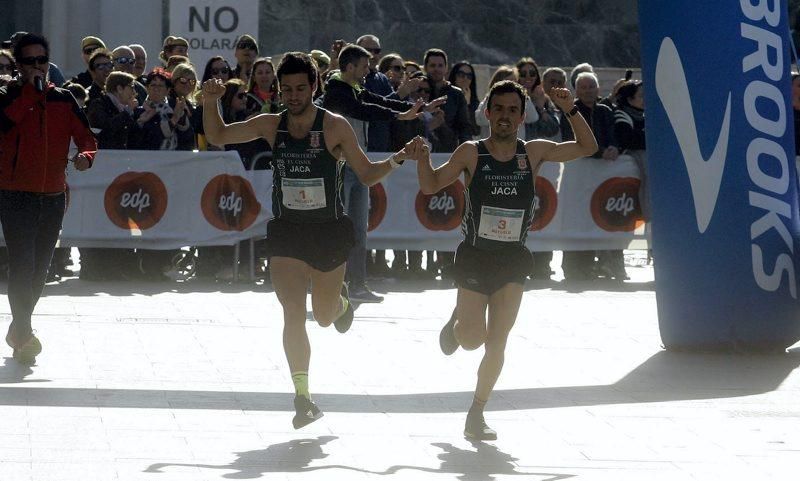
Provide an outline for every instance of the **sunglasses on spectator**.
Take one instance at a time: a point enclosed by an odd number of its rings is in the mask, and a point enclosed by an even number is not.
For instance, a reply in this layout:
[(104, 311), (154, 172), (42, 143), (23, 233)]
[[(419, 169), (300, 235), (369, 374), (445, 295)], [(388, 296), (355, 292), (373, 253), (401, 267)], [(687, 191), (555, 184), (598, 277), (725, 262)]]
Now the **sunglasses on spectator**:
[(457, 71), (456, 73), (456, 77), (457, 76), (463, 77), (468, 79), (472, 79), (474, 76), (472, 73), (468, 72), (461, 71)]
[(112, 60), (113, 63), (118, 64), (124, 65), (129, 64), (133, 65), (135, 62), (135, 58), (125, 57), (120, 57)]
[(94, 46), (90, 46), (83, 49), (83, 54), (88, 55), (90, 55), (97, 49), (101, 47), (96, 45)]
[(219, 69), (213, 68), (210, 71), (212, 75), (226, 74), (230, 74), (230, 69), (226, 67), (224, 67)]
[(238, 43), (236, 48), (239, 49), (257, 50), (257, 46), (253, 43), (247, 42), (241, 42), (239, 43)]
[(112, 63), (110, 62), (105, 62), (103, 63), (95, 63), (94, 65), (94, 69), (97, 70), (108, 70), (112, 69)]
[(535, 71), (531, 70), (523, 70), (519, 71), (519, 77), (521, 78), (532, 77), (530, 78), (538, 77), (538, 75)]
[(380, 48), (365, 48), (365, 50), (366, 50), (374, 55), (377, 55), (381, 53), (382, 49)]
[(34, 57), (22, 57), (18, 60), (20, 64), (27, 65), (35, 65), (33, 64), (45, 65), (49, 63), (49, 56), (36, 56)]
[(192, 83), (196, 82), (196, 79), (185, 78), (181, 77), (183, 78), (173, 79), (179, 83), (184, 84)]

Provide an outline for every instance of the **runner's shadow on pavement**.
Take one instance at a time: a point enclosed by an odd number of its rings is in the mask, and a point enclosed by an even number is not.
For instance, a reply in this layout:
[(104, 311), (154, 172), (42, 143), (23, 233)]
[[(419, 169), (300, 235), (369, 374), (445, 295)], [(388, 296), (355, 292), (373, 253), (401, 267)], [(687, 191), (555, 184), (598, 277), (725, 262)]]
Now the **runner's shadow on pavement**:
[(287, 442), (274, 444), (265, 449), (236, 453), (237, 458), (231, 464), (225, 465), (194, 464), (184, 463), (158, 463), (150, 466), (143, 472), (152, 473), (163, 473), (165, 468), (176, 467), (188, 467), (232, 471), (221, 476), (226, 479), (258, 479), (269, 473), (302, 473), (330, 469), (341, 469), (372, 474), (378, 473), (342, 465), (310, 466), (312, 462), (323, 459), (329, 456), (323, 450), (323, 446), (339, 438), (335, 436), (321, 436), (316, 438), (310, 438), (298, 439)]
[(475, 450), (461, 449), (449, 443), (430, 443), (443, 451), (437, 456), (441, 461), (441, 467), (437, 469), (405, 465), (392, 466), (382, 474), (394, 474), (400, 471), (407, 470), (446, 474), (458, 474), (457, 479), (464, 481), (494, 481), (496, 475), (509, 476), (513, 475), (526, 476), (526, 479), (534, 479), (542, 481), (556, 481), (570, 478), (575, 476), (570, 474), (519, 472), (514, 462), (519, 460), (500, 450), (494, 445), (476, 441), (469, 441)]
[(185, 467), (231, 471), (221, 476), (226, 479), (258, 479), (268, 474), (285, 473), (305, 473), (324, 470), (337, 469), (382, 476), (396, 474), (401, 471), (415, 471), (444, 474), (460, 474), (456, 477), (463, 481), (493, 481), (496, 475), (518, 475), (530, 477), (535, 476), (543, 481), (555, 481), (573, 477), (567, 474), (518, 472), (514, 464), (515, 458), (492, 445), (479, 442), (471, 442), (475, 450), (460, 449), (449, 443), (431, 443), (444, 452), (437, 457), (442, 461), (439, 469), (408, 465), (395, 465), (382, 472), (377, 472), (339, 464), (310, 466), (312, 462), (325, 459), (328, 455), (323, 450), (323, 446), (339, 438), (335, 436), (321, 436), (316, 438), (299, 439), (271, 445), (265, 449), (236, 453), (236, 458), (232, 463), (225, 465), (179, 463), (157, 463), (151, 465), (142, 472), (162, 474), (175, 467)]

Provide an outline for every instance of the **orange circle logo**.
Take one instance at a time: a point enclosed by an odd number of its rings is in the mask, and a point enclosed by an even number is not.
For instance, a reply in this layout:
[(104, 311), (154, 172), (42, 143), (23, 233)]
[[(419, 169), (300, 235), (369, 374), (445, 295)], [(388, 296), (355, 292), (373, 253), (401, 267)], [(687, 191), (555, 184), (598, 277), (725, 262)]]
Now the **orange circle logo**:
[(536, 231), (541, 230), (548, 226), (555, 216), (558, 205), (558, 201), (556, 189), (550, 181), (543, 177), (537, 177), (535, 181), (535, 208), (532, 222), (529, 231)]
[(225, 231), (243, 231), (253, 224), (261, 211), (261, 206), (249, 181), (239, 176), (221, 174), (211, 179), (202, 192), (201, 201), (201, 209), (206, 220), (215, 228)]
[(464, 211), (464, 185), (457, 179), (456, 181), (435, 194), (427, 195), (419, 191), (415, 201), (415, 210), (419, 221), (427, 230), (440, 231), (449, 231), (459, 227)]
[(631, 232), (644, 224), (638, 195), (640, 180), (632, 177), (617, 177), (609, 179), (601, 184), (592, 195), (590, 207), (592, 216), (597, 225), (604, 230), (611, 232)]
[(368, 231), (371, 231), (377, 228), (381, 223), (385, 216), (387, 207), (387, 196), (384, 188), (381, 183), (377, 183), (369, 188), (369, 200), (370, 204), (368, 222)]
[(127, 172), (115, 178), (105, 191), (104, 204), (106, 214), (113, 224), (124, 230), (146, 230), (157, 224), (163, 216), (167, 208), (168, 198), (166, 187), (158, 176), (151, 172)]

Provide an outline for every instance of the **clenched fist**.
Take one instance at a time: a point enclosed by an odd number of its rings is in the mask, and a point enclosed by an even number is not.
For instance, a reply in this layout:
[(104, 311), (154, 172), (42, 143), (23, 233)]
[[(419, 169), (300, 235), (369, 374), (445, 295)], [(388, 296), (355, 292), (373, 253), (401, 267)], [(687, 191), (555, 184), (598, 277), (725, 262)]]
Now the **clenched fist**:
[(221, 98), (225, 92), (225, 87), (222, 81), (218, 79), (212, 78), (203, 83), (202, 87), (203, 97), (204, 102), (215, 102)]
[(551, 99), (556, 105), (560, 109), (564, 112), (569, 112), (573, 108), (574, 104), (574, 98), (572, 94), (568, 89), (564, 88), (555, 88), (555, 87), (550, 90), (549, 94)]

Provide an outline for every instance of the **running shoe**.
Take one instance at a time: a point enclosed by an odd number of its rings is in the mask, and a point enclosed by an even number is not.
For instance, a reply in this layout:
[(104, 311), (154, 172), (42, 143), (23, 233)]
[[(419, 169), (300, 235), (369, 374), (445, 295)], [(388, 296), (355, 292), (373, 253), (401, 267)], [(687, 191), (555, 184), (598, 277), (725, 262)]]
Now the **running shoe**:
[(486, 424), (483, 414), (479, 412), (477, 413), (469, 412), (465, 423), (464, 436), (470, 439), (482, 441), (489, 440), (497, 440), (497, 433)]
[(313, 401), (304, 396), (299, 395), (294, 398), (294, 405), (296, 412), (292, 422), (294, 429), (299, 429), (323, 417), (323, 413), (316, 405)]
[(341, 295), (348, 300), (348, 307), (334, 322), (335, 327), (338, 332), (343, 333), (347, 332), (350, 328), (352, 324), (354, 316), (354, 310), (352, 301), (349, 295), (349, 291), (346, 283), (343, 283), (341, 291)]
[(31, 338), (23, 345), (17, 348), (15, 347), (13, 351), (13, 358), (22, 364), (31, 365), (35, 364), (36, 358), (42, 351), (42, 347), (41, 343), (35, 335), (31, 333)]
[(443, 327), (440, 332), (439, 340), (440, 348), (445, 355), (451, 355), (458, 349), (459, 345), (454, 332), (454, 327), (456, 320), (456, 308), (454, 308), (453, 312), (448, 322)]

